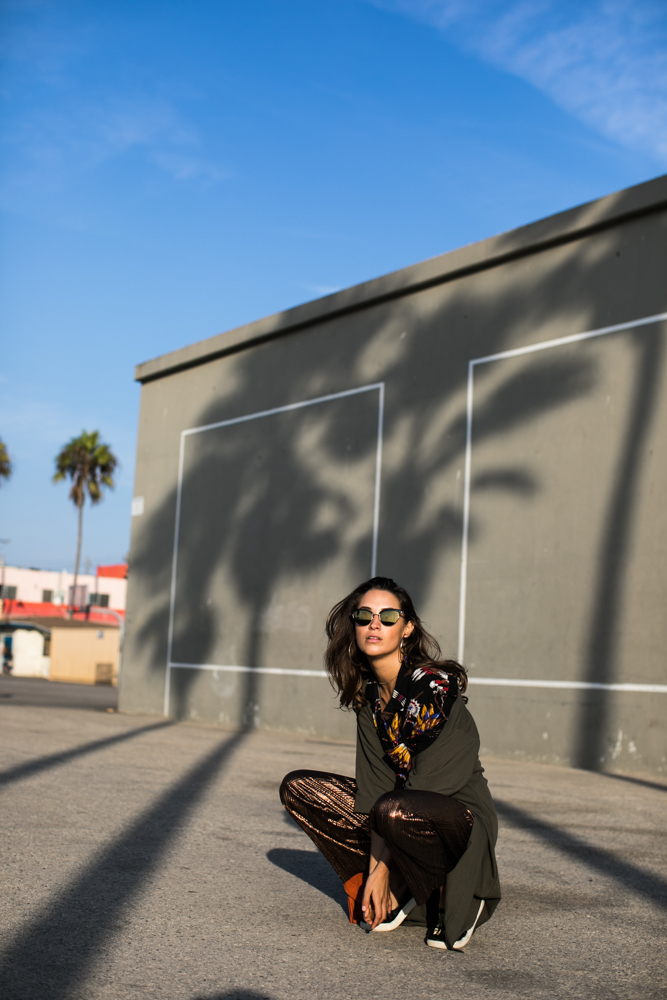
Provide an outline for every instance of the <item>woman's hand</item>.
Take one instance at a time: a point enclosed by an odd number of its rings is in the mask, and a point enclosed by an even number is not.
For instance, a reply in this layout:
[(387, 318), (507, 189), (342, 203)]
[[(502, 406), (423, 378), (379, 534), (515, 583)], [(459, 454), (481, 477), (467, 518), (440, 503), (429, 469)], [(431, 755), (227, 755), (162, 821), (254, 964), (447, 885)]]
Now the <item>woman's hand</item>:
[(365, 922), (369, 924), (373, 931), (378, 924), (384, 921), (391, 911), (390, 872), (388, 866), (380, 860), (370, 873), (366, 881), (362, 901), (362, 911)]
[(366, 881), (362, 901), (362, 911), (365, 922), (369, 924), (372, 930), (385, 919), (391, 911), (392, 907), (390, 884), (391, 855), (383, 840), (376, 832), (371, 831), (371, 847), (369, 863), (369, 874)]

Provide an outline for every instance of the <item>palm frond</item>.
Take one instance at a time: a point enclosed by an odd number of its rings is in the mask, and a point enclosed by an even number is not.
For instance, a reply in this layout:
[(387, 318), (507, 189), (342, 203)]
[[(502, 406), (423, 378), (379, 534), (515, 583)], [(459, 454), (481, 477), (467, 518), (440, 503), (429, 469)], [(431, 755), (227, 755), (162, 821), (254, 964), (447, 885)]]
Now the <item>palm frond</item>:
[(53, 478), (55, 483), (70, 478), (72, 485), (68, 496), (77, 507), (82, 507), (87, 493), (92, 504), (100, 502), (103, 496), (102, 488), (114, 489), (113, 474), (118, 464), (118, 460), (106, 443), (100, 441), (99, 431), (83, 432), (79, 436), (71, 439), (61, 450), (55, 460), (56, 470)]
[(11, 477), (12, 471), (12, 463), (5, 444), (0, 438), (0, 483), (3, 480), (7, 480)]

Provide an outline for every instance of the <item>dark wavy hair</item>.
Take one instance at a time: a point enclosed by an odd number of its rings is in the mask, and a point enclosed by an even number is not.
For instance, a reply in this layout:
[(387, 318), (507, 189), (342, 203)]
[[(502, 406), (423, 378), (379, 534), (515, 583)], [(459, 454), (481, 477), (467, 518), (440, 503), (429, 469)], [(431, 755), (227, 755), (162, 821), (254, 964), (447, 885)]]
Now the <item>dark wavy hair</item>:
[(388, 591), (397, 599), (407, 621), (411, 621), (414, 626), (412, 633), (404, 639), (405, 654), (412, 665), (433, 665), (456, 676), (460, 693), (466, 692), (467, 684), (467, 670), (456, 661), (449, 659), (444, 660), (437, 640), (427, 632), (416, 612), (410, 595), (390, 578), (377, 576), (361, 584), (334, 606), (327, 617), (326, 628), (328, 642), (324, 657), (324, 664), (330, 680), (340, 700), (340, 708), (353, 708), (357, 713), (365, 703), (363, 692), (366, 681), (373, 676), (367, 656), (357, 647), (355, 627), (350, 615), (358, 606), (363, 595), (373, 589)]

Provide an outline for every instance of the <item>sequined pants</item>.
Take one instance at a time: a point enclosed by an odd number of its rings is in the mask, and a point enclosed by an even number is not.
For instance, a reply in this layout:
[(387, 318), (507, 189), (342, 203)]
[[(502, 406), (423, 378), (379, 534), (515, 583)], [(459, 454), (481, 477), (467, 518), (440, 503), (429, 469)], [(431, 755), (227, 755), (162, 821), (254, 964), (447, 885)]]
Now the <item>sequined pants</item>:
[(444, 884), (447, 873), (451, 871), (465, 852), (474, 820), (471, 812), (459, 801), (439, 793), (406, 789), (386, 793), (377, 800), (369, 815), (353, 812), (357, 786), (353, 778), (318, 771), (298, 770), (286, 775), (279, 792), (284, 807), (308, 835), (332, 866), (345, 884), (368, 869), (372, 829), (382, 838), (418, 905), (425, 903), (434, 891)]

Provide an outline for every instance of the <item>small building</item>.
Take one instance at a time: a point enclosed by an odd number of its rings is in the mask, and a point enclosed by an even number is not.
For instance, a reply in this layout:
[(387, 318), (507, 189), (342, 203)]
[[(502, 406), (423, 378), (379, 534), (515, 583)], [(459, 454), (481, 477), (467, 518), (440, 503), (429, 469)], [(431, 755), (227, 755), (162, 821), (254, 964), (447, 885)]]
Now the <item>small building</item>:
[(126, 603), (127, 575), (127, 563), (98, 566), (95, 574), (78, 573), (75, 593), (74, 589), (74, 575), (66, 570), (58, 571), (10, 566), (3, 567), (2, 580), (0, 587), (0, 613), (6, 617), (17, 615), (57, 615), (73, 604), (78, 607), (111, 608), (118, 612), (124, 612)]
[(120, 625), (56, 617), (52, 618), (12, 619), (0, 623), (0, 643), (4, 649), (9, 639), (12, 656), (12, 675), (18, 677), (40, 677), (55, 681), (90, 684), (117, 684), (120, 649)]
[(0, 627), (0, 645), (3, 655), (3, 662), (6, 658), (11, 664), (11, 675), (18, 677), (29, 677), (48, 678), (50, 670), (50, 644), (51, 634), (49, 629), (32, 624), (2, 623)]

